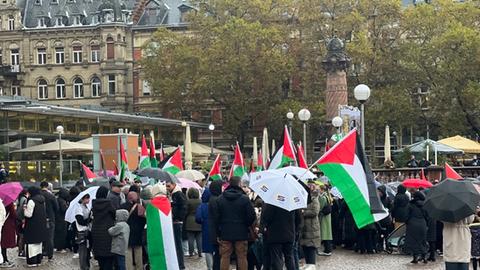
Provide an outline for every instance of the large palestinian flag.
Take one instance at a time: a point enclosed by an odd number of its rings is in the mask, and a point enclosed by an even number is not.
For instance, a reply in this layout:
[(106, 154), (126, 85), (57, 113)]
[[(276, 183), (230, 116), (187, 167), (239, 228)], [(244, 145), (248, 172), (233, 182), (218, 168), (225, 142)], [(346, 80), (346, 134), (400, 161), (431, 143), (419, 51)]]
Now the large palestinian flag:
[(242, 177), (245, 173), (246, 172), (242, 152), (241, 154), (240, 148), (238, 142), (237, 142), (234, 153), (234, 159), (229, 175), (229, 179), (233, 177), (234, 176)]
[(183, 165), (181, 148), (179, 146), (170, 156), (166, 158), (164, 164), (161, 168), (166, 171), (174, 175), (183, 170), (184, 170)]
[(139, 169), (151, 167), (151, 164), (148, 150), (145, 138), (145, 136), (142, 136), (141, 155), (140, 154)]
[(209, 180), (213, 181), (222, 180), (221, 169), (221, 163), (220, 154), (218, 154), (212, 166), (208, 176)]
[(173, 230), (171, 206), (169, 199), (167, 197), (162, 196), (153, 198), (150, 204), (147, 205), (146, 213), (147, 219), (147, 245), (150, 265), (150, 269), (156, 269), (175, 270), (179, 269), (175, 245)]
[(354, 129), (345, 137), (335, 145), (315, 163), (325, 174), (329, 178), (331, 182), (340, 192), (343, 196), (353, 216), (358, 229), (387, 217), (388, 213), (383, 206), (377, 194), (373, 175), (366, 156), (357, 135), (357, 131)]
[(293, 162), (295, 166), (297, 162), (296, 155), (294, 149), (288, 130), (288, 129), (285, 125), (284, 132), (283, 141), (283, 145), (279, 148), (274, 157), (270, 163), (268, 169), (278, 169), (289, 165)]

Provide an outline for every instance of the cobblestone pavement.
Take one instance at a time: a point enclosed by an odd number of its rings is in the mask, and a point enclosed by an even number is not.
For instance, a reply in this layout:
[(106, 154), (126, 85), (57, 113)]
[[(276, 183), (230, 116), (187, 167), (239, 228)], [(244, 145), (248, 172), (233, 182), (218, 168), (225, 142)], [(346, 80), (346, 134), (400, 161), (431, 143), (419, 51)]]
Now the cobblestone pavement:
[[(348, 269), (363, 270), (413, 270), (417, 269), (426, 270), (444, 270), (442, 258), (435, 263), (413, 265), (409, 263), (411, 258), (406, 256), (382, 254), (374, 255), (361, 255), (351, 252), (353, 251), (336, 250), (331, 257), (318, 257), (317, 262), (318, 270), (328, 269), (329, 270), (344, 270)], [(43, 262), (42, 266), (35, 268), (27, 268), (25, 260), (19, 259), (15, 259), (16, 267), (10, 269), (24, 269), (55, 270), (75, 270), (79, 269), (78, 264), (78, 259), (72, 259), (72, 253), (62, 254), (56, 253), (54, 262)], [(203, 258), (194, 257), (196, 258), (186, 258), (186, 267), (190, 270), (202, 270), (206, 269), (205, 263)], [(98, 269), (98, 267), (93, 267), (93, 269)], [(13, 251), (11, 257), (13, 257)]]

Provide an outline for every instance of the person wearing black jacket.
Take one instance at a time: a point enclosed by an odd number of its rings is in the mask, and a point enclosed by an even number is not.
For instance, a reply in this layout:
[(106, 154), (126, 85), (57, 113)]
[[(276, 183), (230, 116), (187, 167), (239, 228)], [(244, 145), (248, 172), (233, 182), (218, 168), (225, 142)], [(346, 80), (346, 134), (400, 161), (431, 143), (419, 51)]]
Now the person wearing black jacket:
[(41, 193), (44, 196), (46, 209), (47, 223), (48, 237), (44, 244), (44, 249), (49, 261), (53, 259), (54, 246), (55, 228), (55, 221), (57, 213), (59, 209), (58, 203), (56, 198), (49, 189), (49, 183), (45, 181), (40, 183)]
[(93, 255), (99, 264), (100, 270), (113, 270), (113, 265), (114, 257), (111, 251), (112, 238), (108, 232), (109, 228), (115, 225), (115, 210), (111, 202), (107, 197), (109, 191), (107, 187), (100, 186), (97, 191), (96, 196), (92, 203), (92, 215), (93, 219), (91, 233)]
[(211, 194), (210, 198), (208, 202), (208, 230), (209, 240), (212, 245), (214, 250), (213, 253), (213, 263), (212, 270), (220, 270), (220, 259), (219, 246), (216, 225), (215, 221), (218, 214), (218, 210), (217, 203), (218, 198), (222, 193), (222, 189), (223, 181), (213, 181), (209, 187)]
[(166, 182), (166, 187), (170, 195), (171, 199), (172, 220), (173, 224), (174, 236), (176, 250), (179, 267), (181, 269), (185, 269), (184, 260), (184, 255), (182, 243), (182, 232), (183, 224), (186, 214), (187, 209), (186, 205), (187, 199), (185, 195), (177, 184), (170, 180)]
[(41, 263), (43, 255), (42, 254), (42, 242), (46, 242), (48, 234), (46, 221), (47, 219), (46, 214), (45, 199), (38, 187), (32, 186), (28, 188), (28, 200), (24, 212), (25, 220), (24, 233), (25, 243), (27, 244), (26, 249), (26, 258), (28, 267), (33, 267), (37, 266)]
[(57, 213), (55, 220), (55, 228), (54, 243), (55, 249), (59, 252), (64, 253), (66, 248), (68, 248), (67, 242), (67, 238), (68, 224), (65, 220), (65, 214), (68, 207), (68, 203), (70, 199), (68, 190), (64, 188), (61, 188), (58, 193), (57, 202), (59, 207), (59, 211)]
[(299, 233), (302, 216), (299, 210), (290, 212), (281, 208), (269, 204), (265, 204), (262, 213), (260, 225), (262, 229), (261, 230), (264, 236), (264, 241), (269, 245), (270, 261), (270, 265), (264, 265), (267, 269), (274, 270), (282, 270), (284, 263), (282, 257), (283, 255), (285, 262), (285, 266), (287, 270), (294, 270), (295, 268), (293, 253), (293, 244), (298, 233)]
[(247, 260), (248, 242), (250, 230), (256, 219), (255, 211), (249, 199), (246, 195), (241, 187), (241, 179), (238, 177), (231, 177), (229, 186), (217, 200), (217, 212), (215, 216), (215, 222), (219, 241), (220, 257), (221, 255), (220, 269), (229, 269), (232, 252), (235, 251), (237, 260), (238, 270), (247, 270), (248, 265)]
[(428, 215), (425, 209), (423, 209), (423, 205), (425, 200), (425, 197), (423, 193), (418, 191), (413, 194), (413, 200), (409, 203), (408, 212), (408, 216), (406, 224), (405, 248), (413, 255), (413, 259), (411, 263), (417, 264), (420, 258), (424, 263), (427, 263), (426, 257), (427, 251), (427, 242), (428, 220), (429, 220)]
[(143, 234), (146, 223), (145, 213), (145, 209), (141, 201), (140, 201), (138, 193), (130, 191), (127, 196), (127, 203), (122, 204), (120, 208), (129, 211), (130, 214), (127, 223), (129, 225), (130, 231), (128, 243), (128, 249), (126, 259), (126, 265), (127, 269), (136, 270), (143, 270), (142, 248), (143, 244)]
[(409, 199), (408, 195), (406, 195), (406, 189), (403, 185), (399, 185), (397, 188), (397, 193), (395, 196), (391, 213), (392, 213), (392, 217), (394, 221), (394, 223), (395, 229), (399, 227), (404, 224), (407, 220), (408, 216), (408, 205), (410, 200)]

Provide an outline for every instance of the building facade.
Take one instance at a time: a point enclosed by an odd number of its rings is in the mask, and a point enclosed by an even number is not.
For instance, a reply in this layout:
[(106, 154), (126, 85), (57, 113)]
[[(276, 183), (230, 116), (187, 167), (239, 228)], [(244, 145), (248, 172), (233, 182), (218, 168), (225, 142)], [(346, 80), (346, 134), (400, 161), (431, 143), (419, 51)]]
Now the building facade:
[(63, 106), (98, 109), (104, 109), (120, 112), (130, 112), (142, 109), (134, 104), (144, 101), (151, 102), (149, 86), (142, 78), (138, 63), (142, 56), (141, 48), (156, 29), (162, 26), (182, 29), (186, 27), (182, 20), (182, 15), (193, 8), (181, 0), (22, 0), (1, 0), (0, 8), (0, 95), (22, 96), (29, 99)]

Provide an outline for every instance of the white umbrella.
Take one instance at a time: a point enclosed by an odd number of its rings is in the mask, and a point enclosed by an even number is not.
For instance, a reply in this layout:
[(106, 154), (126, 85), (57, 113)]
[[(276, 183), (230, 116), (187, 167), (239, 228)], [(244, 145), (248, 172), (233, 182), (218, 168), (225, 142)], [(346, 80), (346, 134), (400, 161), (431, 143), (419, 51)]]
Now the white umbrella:
[(178, 178), (183, 178), (188, 179), (194, 181), (202, 180), (206, 178), (205, 177), (200, 171), (194, 170), (183, 170), (185, 171), (181, 171), (174, 175)]
[(299, 180), (315, 179), (318, 177), (317, 176), (307, 169), (299, 167), (293, 166), (289, 166), (278, 169), (275, 170), (283, 173), (287, 173), (294, 176)]
[(80, 193), (72, 200), (65, 214), (65, 221), (72, 223), (75, 221), (75, 214), (78, 208), (82, 207), (81, 206), (79, 202), (82, 197), (87, 194), (91, 195), (90, 196), (90, 201), (88, 205), (87, 205), (90, 210), (91, 208), (93, 199), (97, 198), (96, 197), (96, 194), (99, 187), (100, 186), (93, 186), (95, 187), (91, 187)]
[(267, 128), (264, 128), (263, 132), (262, 145), (262, 156), (263, 166), (266, 166), (267, 162), (267, 161), (270, 157), (269, 144), (268, 136), (268, 132)]
[(255, 169), (258, 164), (258, 152), (257, 141), (257, 137), (253, 137), (253, 156), (252, 154), (253, 164), (253, 165)]
[(191, 136), (190, 127), (187, 123), (186, 129), (184, 146), (185, 154), (185, 165), (186, 169), (191, 170), (192, 168), (192, 147)]
[(391, 160), (391, 151), (390, 134), (390, 130), (388, 125), (386, 125), (385, 130), (385, 142), (384, 146), (385, 158), (385, 162)]
[(256, 172), (250, 175), (250, 188), (260, 196), (264, 202), (281, 208), (290, 211), (307, 207), (307, 202), (308, 194), (298, 181), (294, 179), (291, 175), (273, 170), (268, 171)]

